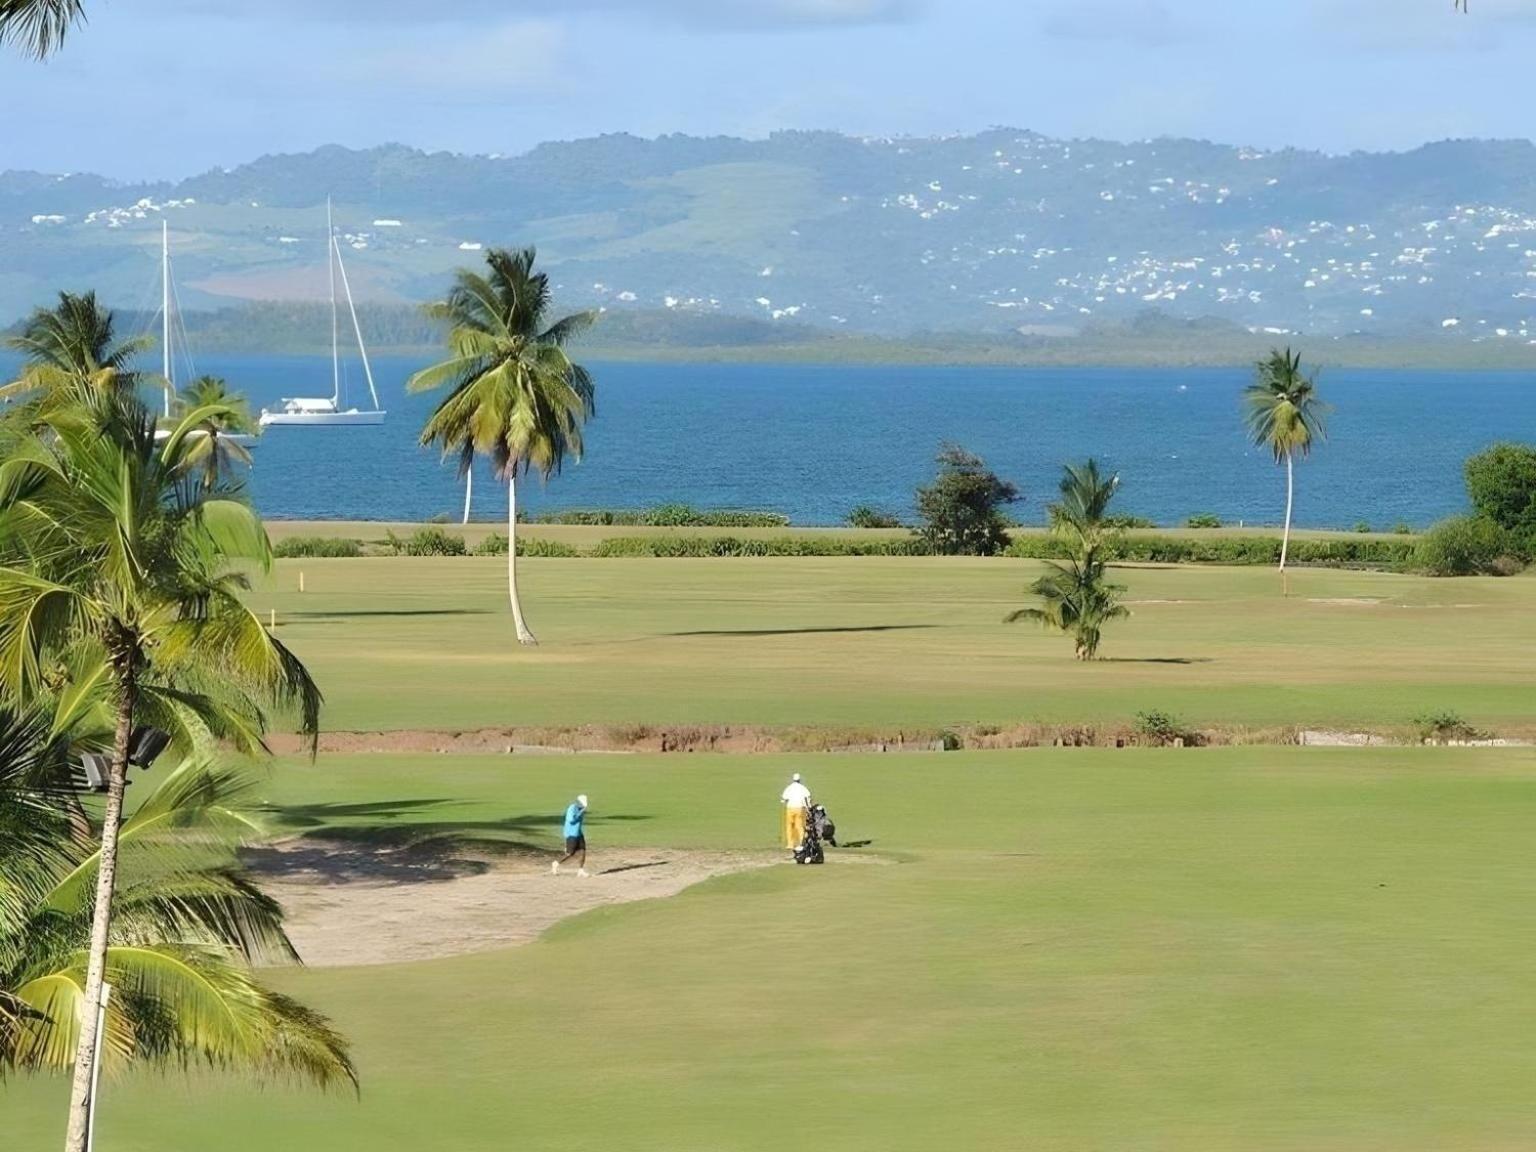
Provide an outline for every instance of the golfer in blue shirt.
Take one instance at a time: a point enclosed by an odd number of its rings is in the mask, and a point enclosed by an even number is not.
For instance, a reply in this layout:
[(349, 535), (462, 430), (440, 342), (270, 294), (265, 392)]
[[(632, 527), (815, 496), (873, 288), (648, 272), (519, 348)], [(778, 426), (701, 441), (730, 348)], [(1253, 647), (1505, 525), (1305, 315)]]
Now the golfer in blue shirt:
[(552, 874), (558, 874), (560, 865), (578, 857), (578, 877), (586, 877), (585, 863), (587, 846), (584, 834), (584, 819), (588, 806), (588, 797), (582, 794), (565, 811), (564, 820), (565, 856), (552, 863)]

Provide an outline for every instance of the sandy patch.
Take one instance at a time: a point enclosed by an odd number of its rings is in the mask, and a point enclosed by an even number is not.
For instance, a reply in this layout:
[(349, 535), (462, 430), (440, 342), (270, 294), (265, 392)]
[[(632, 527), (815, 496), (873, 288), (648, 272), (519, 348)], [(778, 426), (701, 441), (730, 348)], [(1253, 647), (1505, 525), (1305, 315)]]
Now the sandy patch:
[(573, 869), (550, 875), (551, 855), (527, 853), (500, 859), (429, 848), (393, 848), (337, 842), (291, 841), (252, 853), (250, 862), (262, 888), (279, 901), (285, 911), (287, 930), (305, 964), (315, 967), (359, 966), (409, 962), (516, 946), (535, 939), (558, 921), (604, 905), (670, 897), (708, 878), (786, 862), (784, 854), (653, 850), (596, 851), (588, 859), (588, 878), (579, 878)]
[(1383, 602), (1379, 599), (1365, 598), (1311, 598), (1307, 603), (1330, 606), (1378, 606)]

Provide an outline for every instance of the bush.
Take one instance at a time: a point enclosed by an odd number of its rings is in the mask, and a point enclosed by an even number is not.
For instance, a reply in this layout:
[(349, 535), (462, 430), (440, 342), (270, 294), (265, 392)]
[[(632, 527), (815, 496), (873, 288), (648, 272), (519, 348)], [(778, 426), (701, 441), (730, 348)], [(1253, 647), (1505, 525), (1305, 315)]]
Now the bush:
[(746, 510), (700, 510), (686, 504), (669, 504), (646, 510), (574, 510), (544, 514), (536, 518), (536, 523), (595, 526), (617, 526), (759, 528), (788, 527), (789, 519), (781, 514)]
[[(492, 532), (485, 537), (473, 550), (474, 555), (482, 557), (505, 557), (508, 552), (508, 538), (503, 534)], [(520, 546), (519, 555), (523, 554), (523, 550)], [(519, 544), (523, 544), (520, 539)]]
[(385, 544), (391, 554), (417, 557), (438, 556), (463, 556), (468, 554), (468, 549), (463, 537), (450, 534), (435, 526), (426, 526), (419, 529), (409, 537), (401, 538), (391, 531), (387, 533)]
[(1490, 518), (1483, 516), (1460, 516), (1444, 520), (1430, 528), (1419, 540), (1414, 556), (1414, 566), (1425, 574), (1441, 577), (1484, 575), (1509, 575), (1523, 567), (1510, 533)]
[(743, 539), (732, 537), (663, 536), (659, 537), (613, 537), (601, 541), (587, 554), (594, 557), (614, 558), (834, 557), (849, 556), (906, 556), (926, 554), (924, 546), (918, 539), (870, 540), (852, 540), (833, 538), (797, 538)]
[[(584, 555), (579, 549), (567, 543), (548, 539), (519, 537), (517, 543), (517, 553), (519, 557), (562, 559), (577, 558)], [(500, 538), (498, 553), (481, 553), (506, 556), (507, 546), (505, 538)], [(488, 540), (482, 544), (482, 549), (491, 542)]]
[(1355, 525), (1354, 532), (1362, 534), (1368, 534), (1373, 531), (1372, 526), (1367, 522), (1362, 521)]
[(1196, 737), (1175, 717), (1168, 713), (1156, 710), (1137, 712), (1135, 719), (1135, 731), (1143, 740), (1160, 745), (1169, 745), (1181, 740), (1186, 744), (1198, 743)]
[(1152, 529), (1157, 527), (1154, 521), (1131, 514), (1106, 515), (1102, 521), (1102, 525), (1106, 530), (1119, 531), (1134, 529)]
[(1463, 467), (1468, 493), (1476, 513), (1506, 530), (1528, 539), (1536, 535), (1536, 448), (1504, 442), (1468, 459)]
[(1186, 522), (1186, 527), (1192, 529), (1218, 529), (1223, 527), (1223, 522), (1219, 517), (1213, 514), (1206, 513), (1190, 516)]
[(1413, 531), (1412, 527), (1405, 522), (1400, 521), (1393, 526), (1393, 534), (1398, 535), (1411, 535)]
[(363, 555), (363, 542), (355, 539), (320, 537), (292, 537), (278, 542), (273, 548), (273, 555), (278, 558), (355, 558)]
[(860, 505), (853, 509), (847, 517), (848, 526), (860, 529), (891, 529), (903, 527), (899, 518), (880, 511), (868, 505)]
[(1414, 721), (1423, 742), (1445, 743), (1455, 741), (1469, 741), (1487, 738), (1486, 734), (1475, 728), (1454, 711), (1447, 710), (1417, 716)]
[(917, 490), (917, 511), (924, 524), (915, 532), (933, 554), (994, 556), (1008, 546), (1007, 521), (1002, 513), (1004, 507), (1021, 499), (1018, 489), (989, 471), (981, 459), (954, 445), (944, 445), (938, 456), (939, 474), (931, 485)]

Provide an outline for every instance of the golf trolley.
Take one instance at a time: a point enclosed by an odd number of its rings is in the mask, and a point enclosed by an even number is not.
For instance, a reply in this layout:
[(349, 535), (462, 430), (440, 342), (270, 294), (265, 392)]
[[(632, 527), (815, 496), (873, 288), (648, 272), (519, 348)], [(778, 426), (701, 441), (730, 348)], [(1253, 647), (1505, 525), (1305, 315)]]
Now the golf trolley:
[(823, 806), (818, 804), (811, 807), (807, 812), (805, 834), (801, 844), (794, 850), (794, 862), (800, 865), (821, 864), (825, 862), (824, 844), (836, 847), (836, 827)]

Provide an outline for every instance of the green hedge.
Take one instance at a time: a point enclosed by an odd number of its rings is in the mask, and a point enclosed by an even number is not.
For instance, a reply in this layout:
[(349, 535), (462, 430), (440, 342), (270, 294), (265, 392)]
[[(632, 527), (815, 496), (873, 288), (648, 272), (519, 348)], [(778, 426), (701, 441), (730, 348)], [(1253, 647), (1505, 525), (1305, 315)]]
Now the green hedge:
[(273, 555), (278, 558), (357, 558), (364, 554), (362, 541), (354, 539), (319, 537), (293, 537), (277, 542), (273, 548)]
[(742, 539), (731, 537), (679, 537), (614, 537), (599, 542), (587, 555), (606, 558), (642, 557), (653, 558), (800, 557), (887, 556), (927, 555), (926, 546), (916, 538), (861, 541), (835, 538), (798, 538)]
[[(1187, 538), (1152, 536), (1121, 537), (1108, 545), (1108, 554), (1113, 561), (1136, 563), (1171, 563), (1246, 566), (1278, 565), (1281, 547), (1280, 538), (1260, 537), (1237, 537)], [(1407, 540), (1337, 540), (1292, 540), (1289, 559), (1293, 564), (1340, 567), (1402, 568), (1411, 565), (1415, 544)], [(1006, 553), (1016, 558), (1045, 559), (1066, 559), (1067, 545), (1055, 536), (1043, 535), (1016, 536)]]
[(701, 510), (685, 504), (669, 504), (650, 509), (632, 510), (572, 510), (541, 515), (533, 522), (545, 524), (596, 526), (613, 526), (755, 528), (787, 527), (790, 519), (780, 514), (746, 510)]

